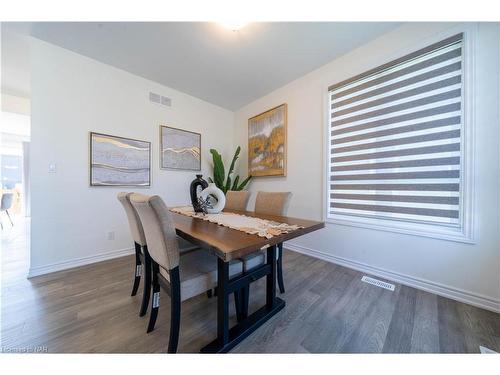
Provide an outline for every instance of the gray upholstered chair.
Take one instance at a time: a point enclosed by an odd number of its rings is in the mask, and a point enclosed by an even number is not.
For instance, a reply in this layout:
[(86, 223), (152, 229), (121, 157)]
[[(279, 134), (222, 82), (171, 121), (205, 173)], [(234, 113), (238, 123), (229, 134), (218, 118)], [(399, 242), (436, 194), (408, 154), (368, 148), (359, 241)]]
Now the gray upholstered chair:
[[(13, 222), (8, 211), (12, 206), (14, 194), (12, 193), (3, 193), (1, 197), (0, 213), (1, 212), (5, 212), (12, 226), (13, 226)], [(3, 230), (3, 225), (0, 220), (1, 229), (2, 228)]]
[[(265, 192), (259, 191), (256, 196), (255, 209), (255, 213), (272, 216), (286, 216), (292, 195), (292, 192)], [(243, 271), (246, 272), (256, 267), (265, 263), (265, 254), (262, 250), (248, 255), (242, 258), (243, 264)], [(277, 276), (280, 293), (285, 293), (282, 264), (283, 251), (283, 244), (280, 242), (277, 246), (277, 250), (276, 254), (277, 258)], [(240, 320), (245, 318), (248, 312), (249, 286), (241, 290), (241, 314), (239, 318)]]
[(131, 193), (121, 192), (116, 196), (124, 208), (126, 213), (132, 237), (134, 241), (135, 249), (135, 263), (136, 261), (134, 280), (131, 296), (135, 296), (137, 292), (140, 283), (141, 275), (144, 274), (143, 293), (142, 302), (139, 315), (144, 316), (147, 311), (151, 290), (151, 266), (148, 255), (146, 256), (148, 250), (144, 231), (139, 217), (135, 209), (130, 202)]
[[(143, 292), (143, 297), (139, 314), (141, 317), (145, 315), (148, 308), (151, 291), (151, 268), (150, 257), (145, 255), (147, 252), (147, 244), (141, 221), (135, 209), (130, 202), (130, 197), (133, 193), (120, 192), (117, 196), (118, 199), (123, 206), (125, 210), (135, 247), (135, 259), (136, 263), (134, 281), (131, 295), (135, 297), (140, 283), (141, 275), (144, 275)], [(192, 244), (185, 240), (177, 236), (176, 235), (181, 255), (185, 254), (194, 248)]]
[[(292, 195), (291, 192), (260, 192), (257, 193), (255, 205), (255, 213), (273, 216), (286, 216), (287, 214)], [(277, 260), (277, 275), (279, 288), (281, 293), (285, 292), (282, 267), (282, 255), (283, 243), (278, 243)], [(255, 267), (256, 262), (250, 255), (244, 262), (244, 268)], [(259, 256), (262, 258), (261, 262), (264, 263), (264, 253), (260, 252)]]
[(226, 202), (224, 210), (228, 210), (245, 211), (247, 206), (250, 195), (251, 192), (242, 190), (243, 191), (226, 191)]
[[(136, 210), (143, 225), (146, 240), (148, 244), (148, 253), (151, 257), (153, 294), (152, 305), (148, 327), (148, 333), (154, 329), (160, 303), (160, 287), (163, 287), (171, 299), (170, 335), (168, 349), (168, 353), (175, 353), (177, 349), (180, 325), (181, 302), (210, 290), (216, 286), (217, 278), (217, 260), (215, 256), (202, 249), (193, 250), (184, 255), (180, 256), (174, 223), (170, 213), (162, 199), (158, 196), (148, 196), (140, 194), (132, 194), (131, 203)], [(242, 264), (239, 260), (231, 263), (229, 267), (230, 278), (242, 274)]]
[(256, 197), (255, 208), (255, 212), (261, 214), (265, 215), (278, 216), (286, 216), (292, 195), (292, 192), (265, 192), (259, 191)]

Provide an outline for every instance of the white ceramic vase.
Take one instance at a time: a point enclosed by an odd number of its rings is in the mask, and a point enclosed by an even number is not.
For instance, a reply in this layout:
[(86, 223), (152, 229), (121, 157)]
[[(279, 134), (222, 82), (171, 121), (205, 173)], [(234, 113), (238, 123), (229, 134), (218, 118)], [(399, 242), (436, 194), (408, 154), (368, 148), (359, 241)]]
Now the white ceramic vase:
[[(200, 193), (200, 197), (205, 201), (209, 195), (212, 195), (211, 201), (213, 205), (213, 208), (208, 208), (206, 213), (212, 214), (216, 214), (221, 212), (225, 206), (226, 199), (224, 194), (222, 190), (217, 187), (214, 183), (209, 183), (208, 187), (206, 188)], [(217, 201), (214, 203), (214, 196)]]

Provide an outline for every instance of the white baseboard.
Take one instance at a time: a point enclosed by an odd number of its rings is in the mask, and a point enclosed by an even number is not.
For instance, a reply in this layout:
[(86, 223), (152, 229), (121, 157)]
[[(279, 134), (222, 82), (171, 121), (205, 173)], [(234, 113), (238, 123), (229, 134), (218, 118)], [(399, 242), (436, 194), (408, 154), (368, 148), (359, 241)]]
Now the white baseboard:
[[(136, 251), (132, 248), (127, 248), (107, 252), (95, 255), (84, 257), (74, 259), (42, 266), (30, 268), (27, 277), (30, 278), (51, 273), (91, 264), (108, 260), (125, 256), (134, 254)], [(198, 246), (190, 246), (182, 247), (182, 250), (190, 250), (198, 248)]]
[(381, 277), (388, 280), (412, 287), (475, 306), (495, 312), (500, 313), (500, 300), (462, 290), (427, 280), (406, 275), (384, 269), (330, 254), (319, 250), (313, 249), (289, 242), (285, 242), (284, 247), (290, 250), (317, 258), (349, 268)]
[(132, 248), (128, 248), (124, 249), (120, 249), (85, 257), (78, 258), (61, 262), (54, 263), (47, 265), (35, 267), (30, 267), (28, 274), (28, 278), (48, 274), (54, 272), (65, 270), (90, 264), (125, 256), (130, 255), (135, 253), (135, 250)]

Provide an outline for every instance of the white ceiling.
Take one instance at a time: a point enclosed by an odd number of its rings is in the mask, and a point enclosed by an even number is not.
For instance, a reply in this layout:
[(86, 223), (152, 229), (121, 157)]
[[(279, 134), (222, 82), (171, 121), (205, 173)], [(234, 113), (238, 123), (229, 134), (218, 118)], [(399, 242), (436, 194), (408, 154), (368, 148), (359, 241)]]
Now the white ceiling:
[[(341, 55), (398, 26), (398, 23), (341, 23), (337, 22), (293, 23), (251, 23), (236, 33), (215, 23), (174, 22), (148, 23), (74, 23), (48, 23), (17, 23), (3, 24), (3, 29), (27, 34), (181, 91), (231, 110), (235, 110), (321, 66)], [(11, 77), (19, 64), (7, 50), (2, 59), (2, 74), (4, 62), (7, 66), (3, 81), (23, 84), (23, 79)]]

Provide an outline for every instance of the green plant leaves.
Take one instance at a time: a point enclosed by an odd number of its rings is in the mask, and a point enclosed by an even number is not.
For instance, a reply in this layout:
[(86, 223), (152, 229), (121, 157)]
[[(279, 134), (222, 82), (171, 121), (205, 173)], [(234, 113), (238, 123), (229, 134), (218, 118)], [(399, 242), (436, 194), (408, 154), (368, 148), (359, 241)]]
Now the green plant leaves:
[(210, 149), (210, 153), (212, 154), (213, 162), (213, 180), (209, 176), (208, 180), (213, 183), (226, 194), (230, 190), (238, 191), (243, 189), (251, 179), (251, 176), (248, 176), (242, 183), (238, 185), (240, 179), (239, 175), (235, 176), (234, 181), (232, 181), (231, 175), (233, 174), (235, 165), (241, 151), (241, 147), (238, 146), (232, 159), (226, 180), (224, 184), (225, 176), (225, 170), (223, 161), (221, 156), (216, 149)]
[(214, 176), (213, 180), (217, 187), (221, 189), (221, 191), (224, 187), (224, 183), (225, 173), (224, 166), (221, 155), (214, 149), (210, 149), (210, 153), (212, 154), (214, 167)]
[(231, 186), (231, 177), (228, 175), (226, 182), (226, 184), (223, 190), (224, 194), (229, 190), (230, 190)]
[(230, 168), (228, 172), (228, 179), (233, 172), (236, 160), (238, 159), (241, 149), (241, 148), (239, 145), (236, 150), (231, 163)]
[(239, 176), (238, 174), (235, 178), (235, 179), (232, 186), (231, 190), (236, 191), (238, 187)]
[(252, 176), (251, 175), (249, 176), (238, 186), (237, 190), (239, 191), (244, 189), (244, 188), (250, 180)]

